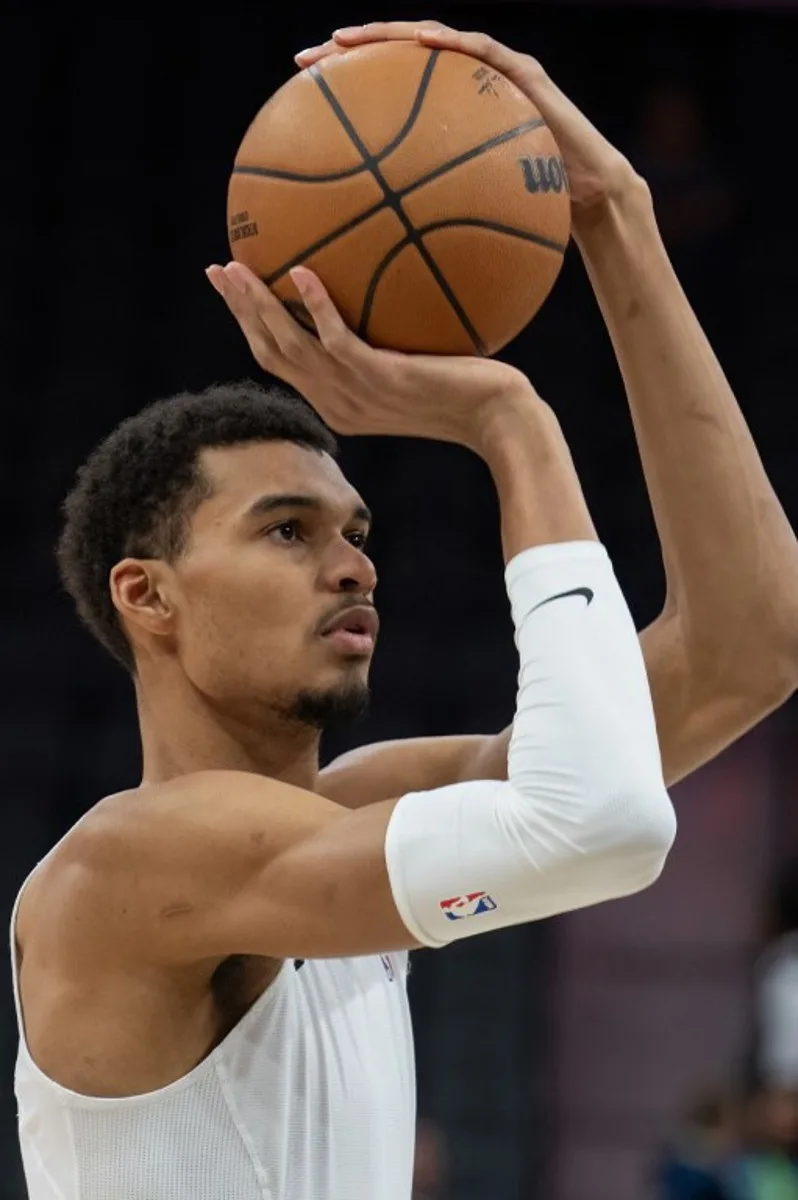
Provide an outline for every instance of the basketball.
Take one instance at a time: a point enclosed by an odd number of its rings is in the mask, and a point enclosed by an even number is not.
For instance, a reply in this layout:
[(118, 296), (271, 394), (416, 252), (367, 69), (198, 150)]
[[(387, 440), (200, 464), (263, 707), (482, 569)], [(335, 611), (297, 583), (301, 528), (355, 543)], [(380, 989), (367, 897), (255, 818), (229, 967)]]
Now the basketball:
[(318, 274), (348, 325), (371, 345), (409, 352), (492, 355), (517, 335), (537, 313), (556, 280), (570, 233), (570, 204), (566, 174), (556, 142), (534, 105), (506, 77), (467, 55), (406, 42), (370, 44), (325, 59), (291, 79), (259, 111), (239, 147), (228, 189), (228, 233), (233, 257), (251, 268), (307, 327), (313, 326), (288, 273), (293, 266), (305, 265)]

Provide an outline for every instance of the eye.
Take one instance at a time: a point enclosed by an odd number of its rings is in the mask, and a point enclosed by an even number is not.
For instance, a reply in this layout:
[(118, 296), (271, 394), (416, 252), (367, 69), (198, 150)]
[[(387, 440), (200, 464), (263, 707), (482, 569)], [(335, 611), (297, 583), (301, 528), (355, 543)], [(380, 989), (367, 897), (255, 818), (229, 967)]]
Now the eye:
[(301, 526), (299, 521), (295, 519), (291, 519), (280, 523), (279, 525), (273, 526), (266, 531), (267, 535), (272, 539), (284, 544), (294, 544), (301, 540)]
[(368, 541), (368, 533), (364, 531), (361, 530), (357, 531), (353, 531), (346, 535), (347, 540), (356, 548), (362, 551), (365, 551)]

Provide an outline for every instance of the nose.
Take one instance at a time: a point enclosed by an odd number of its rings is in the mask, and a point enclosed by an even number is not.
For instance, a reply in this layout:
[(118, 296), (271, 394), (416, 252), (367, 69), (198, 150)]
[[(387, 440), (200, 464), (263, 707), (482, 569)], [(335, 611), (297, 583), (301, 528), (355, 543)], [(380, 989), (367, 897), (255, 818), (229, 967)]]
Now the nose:
[(324, 582), (327, 588), (337, 593), (352, 593), (368, 595), (376, 588), (377, 580), (376, 570), (371, 560), (364, 552), (343, 538), (328, 554), (324, 569)]

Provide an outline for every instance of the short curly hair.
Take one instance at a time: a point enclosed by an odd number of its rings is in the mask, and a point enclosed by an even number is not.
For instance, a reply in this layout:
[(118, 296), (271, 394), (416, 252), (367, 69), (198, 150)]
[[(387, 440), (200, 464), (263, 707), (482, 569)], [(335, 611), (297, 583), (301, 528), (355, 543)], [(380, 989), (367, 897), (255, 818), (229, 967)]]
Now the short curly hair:
[(334, 436), (304, 400), (277, 387), (266, 390), (253, 382), (213, 385), (199, 394), (183, 393), (155, 402), (121, 423), (95, 448), (77, 474), (76, 483), (64, 502), (65, 523), (56, 549), (61, 580), (74, 601), (80, 618), (97, 639), (129, 672), (134, 670), (133, 654), (111, 597), (108, 575), (115, 564), (127, 555), (175, 561), (186, 546), (190, 519), (202, 499), (209, 495), (209, 484), (198, 466), (201, 449), (264, 441), (287, 441), (336, 457), (337, 447)]

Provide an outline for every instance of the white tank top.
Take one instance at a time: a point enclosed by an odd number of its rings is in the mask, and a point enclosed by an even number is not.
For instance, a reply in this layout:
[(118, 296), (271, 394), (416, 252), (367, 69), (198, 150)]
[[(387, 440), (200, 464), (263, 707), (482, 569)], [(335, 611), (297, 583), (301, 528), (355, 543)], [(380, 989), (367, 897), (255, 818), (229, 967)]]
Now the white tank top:
[(274, 981), (216, 1049), (186, 1076), (150, 1094), (114, 1099), (86, 1097), (56, 1084), (35, 1065), (27, 1048), (19, 994), (15, 939), (18, 895), (11, 921), (12, 974), (20, 1039), (15, 1075), (20, 1144), (30, 1200), (410, 1200), (415, 1120), (415, 1076), (412, 1035), (406, 991), (407, 953), (369, 957), (285, 963)]

